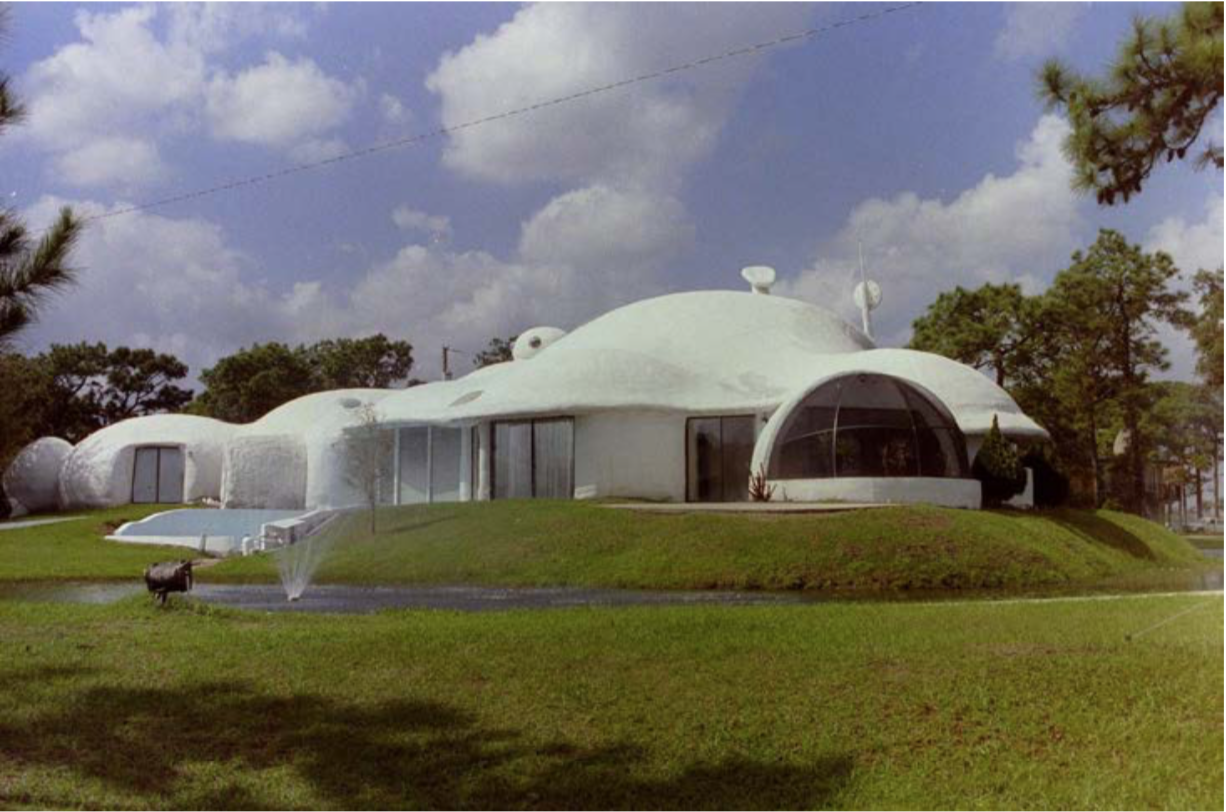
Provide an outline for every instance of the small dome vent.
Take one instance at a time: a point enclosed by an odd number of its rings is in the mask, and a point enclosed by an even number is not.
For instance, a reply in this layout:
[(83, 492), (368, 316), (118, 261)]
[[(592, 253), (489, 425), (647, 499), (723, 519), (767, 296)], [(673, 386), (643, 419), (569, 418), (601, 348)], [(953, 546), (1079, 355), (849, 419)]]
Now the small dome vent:
[(345, 397), (340, 400), (339, 403), (344, 409), (353, 409), (362, 405), (362, 401), (360, 399), (352, 397)]
[(566, 334), (562, 329), (551, 327), (535, 327), (521, 333), (517, 338), (512, 347), (512, 356), (514, 360), (521, 361), (530, 359)]

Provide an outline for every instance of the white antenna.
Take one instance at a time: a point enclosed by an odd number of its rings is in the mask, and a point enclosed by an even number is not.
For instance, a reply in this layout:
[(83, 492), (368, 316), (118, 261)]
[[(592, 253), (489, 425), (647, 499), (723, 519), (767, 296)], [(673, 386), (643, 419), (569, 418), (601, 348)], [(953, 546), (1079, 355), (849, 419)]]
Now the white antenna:
[(858, 248), (860, 272), (860, 281), (853, 290), (853, 299), (855, 303), (861, 310), (863, 331), (866, 336), (872, 339), (871, 311), (881, 304), (882, 296), (881, 288), (877, 282), (867, 279), (865, 275), (862, 246), (862, 241), (858, 240)]
[(769, 294), (770, 290), (776, 279), (776, 272), (774, 268), (767, 266), (749, 266), (742, 269), (741, 274), (742, 278), (749, 282), (753, 293), (758, 294)]

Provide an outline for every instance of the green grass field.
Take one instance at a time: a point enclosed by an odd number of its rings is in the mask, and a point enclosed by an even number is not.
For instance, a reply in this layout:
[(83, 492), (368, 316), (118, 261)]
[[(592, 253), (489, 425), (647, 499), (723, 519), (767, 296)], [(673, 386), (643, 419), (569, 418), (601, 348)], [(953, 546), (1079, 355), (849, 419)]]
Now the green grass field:
[(33, 519), (75, 517), (70, 521), (25, 528), (0, 530), (0, 582), (20, 580), (108, 580), (139, 578), (148, 564), (155, 561), (190, 557), (190, 552), (180, 548), (131, 545), (106, 541), (104, 537), (126, 521), (136, 520), (167, 509), (165, 505), (129, 505), (121, 507), (82, 513), (78, 512), (27, 517)]
[(1221, 595), (1058, 602), (907, 604), (823, 604), (793, 607), (654, 607), (470, 614), (400, 612), (371, 616), (260, 615), (179, 605), (163, 612), (141, 599), (106, 607), (0, 603), (0, 806), (51, 808), (1223, 808), (1223, 616)]
[[(1214, 566), (1183, 539), (1155, 524), (1126, 514), (1067, 510), (1042, 513), (965, 511), (922, 506), (885, 508), (826, 514), (761, 515), (661, 514), (637, 513), (577, 502), (522, 501), (392, 508), (380, 511), (380, 532), (370, 535), (363, 516), (353, 516), (336, 530), (333, 548), (317, 576), (320, 583), (452, 583), (702, 589), (710, 588), (835, 590), (1020, 589), (1094, 583), (1121, 583)], [(275, 581), (275, 568), (267, 556), (228, 561), (201, 574), (206, 580)]]

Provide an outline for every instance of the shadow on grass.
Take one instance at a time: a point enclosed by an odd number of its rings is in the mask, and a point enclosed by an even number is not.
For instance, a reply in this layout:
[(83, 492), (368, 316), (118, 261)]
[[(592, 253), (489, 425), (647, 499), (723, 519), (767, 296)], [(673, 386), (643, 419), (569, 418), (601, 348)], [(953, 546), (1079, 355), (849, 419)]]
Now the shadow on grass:
[[(1037, 515), (1058, 525), (1089, 544), (1109, 547), (1136, 558), (1151, 561), (1157, 560), (1157, 555), (1143, 540), (1120, 525), (1089, 511), (1056, 509), (1043, 511)], [(1020, 518), (1027, 516), (1026, 512), (1002, 510), (995, 513), (1000, 516)]]
[[(27, 804), (56, 808), (113, 803), (194, 808), (281, 808), (287, 805), (356, 808), (786, 808), (825, 806), (847, 781), (851, 759), (836, 756), (802, 767), (733, 758), (714, 763), (696, 763), (672, 777), (653, 778), (650, 754), (634, 744), (593, 747), (525, 741), (516, 731), (484, 727), (462, 710), (439, 703), (402, 700), (360, 705), (315, 695), (269, 696), (240, 684), (211, 683), (188, 688), (91, 687), (57, 698), (57, 705), (20, 721), (0, 720), (0, 754), (11, 769), (46, 768), (68, 776), (60, 798), (50, 782), (41, 782), (45, 796), (34, 798), (0, 789), (0, 805)], [(84, 778), (103, 782), (108, 798), (91, 800)]]

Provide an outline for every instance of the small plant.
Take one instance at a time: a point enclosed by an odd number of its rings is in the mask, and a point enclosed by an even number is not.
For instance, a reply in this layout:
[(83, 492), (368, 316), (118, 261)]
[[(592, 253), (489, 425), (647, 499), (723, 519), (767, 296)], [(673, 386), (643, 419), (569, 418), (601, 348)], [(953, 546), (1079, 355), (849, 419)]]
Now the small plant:
[(1015, 445), (1004, 437), (999, 428), (997, 416), (993, 415), (992, 425), (979, 450), (972, 466), (972, 473), (982, 484), (984, 506), (997, 507), (1014, 496), (1023, 492), (1026, 485), (1026, 474)]
[(751, 472), (749, 483), (749, 494), (752, 501), (757, 502), (769, 502), (773, 497), (776, 486), (768, 483), (765, 467), (765, 465), (761, 465), (757, 472)]

